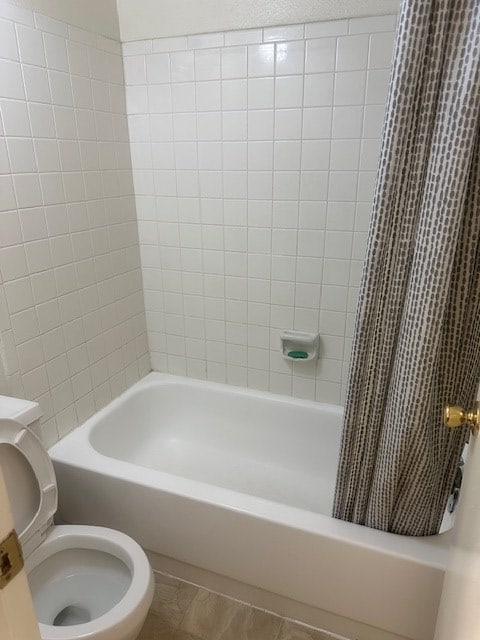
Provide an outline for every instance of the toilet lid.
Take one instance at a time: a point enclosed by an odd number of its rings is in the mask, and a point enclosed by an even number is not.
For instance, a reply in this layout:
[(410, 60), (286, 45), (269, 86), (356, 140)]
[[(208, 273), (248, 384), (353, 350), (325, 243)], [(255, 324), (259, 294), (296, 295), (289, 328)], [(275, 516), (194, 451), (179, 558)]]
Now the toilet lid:
[(29, 429), (15, 420), (7, 419), (0, 419), (0, 465), (5, 481), (10, 500), (14, 523), (25, 557), (39, 545), (52, 521), (57, 508), (57, 488), (54, 470), (49, 455), (36, 435)]

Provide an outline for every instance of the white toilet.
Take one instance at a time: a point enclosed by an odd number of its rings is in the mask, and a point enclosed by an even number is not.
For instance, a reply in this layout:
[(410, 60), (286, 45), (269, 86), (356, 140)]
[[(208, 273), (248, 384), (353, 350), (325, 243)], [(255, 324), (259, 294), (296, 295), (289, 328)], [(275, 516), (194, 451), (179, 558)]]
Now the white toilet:
[(144, 622), (153, 597), (153, 574), (145, 553), (133, 539), (117, 531), (101, 527), (74, 525), (53, 525), (53, 517), (57, 508), (57, 487), (53, 466), (46, 450), (31, 429), (37, 426), (42, 411), (37, 403), (0, 396), (0, 466), (4, 475), (12, 507), (15, 526), (23, 550), (25, 564), (42, 640), (135, 640)]

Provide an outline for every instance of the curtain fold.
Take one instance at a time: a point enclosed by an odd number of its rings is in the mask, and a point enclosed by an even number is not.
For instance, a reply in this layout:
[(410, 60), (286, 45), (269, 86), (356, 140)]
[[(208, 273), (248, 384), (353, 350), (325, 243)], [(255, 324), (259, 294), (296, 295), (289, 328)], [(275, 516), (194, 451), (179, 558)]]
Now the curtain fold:
[(480, 207), (479, 134), (480, 100), (480, 3), (476, 0), (404, 0), (401, 8), (365, 266), (360, 291), (333, 513), (335, 517), (400, 534), (421, 536), (438, 532), (467, 434), (467, 429), (449, 430), (443, 426), (443, 407), (448, 403), (469, 405), (474, 401), (480, 378)]

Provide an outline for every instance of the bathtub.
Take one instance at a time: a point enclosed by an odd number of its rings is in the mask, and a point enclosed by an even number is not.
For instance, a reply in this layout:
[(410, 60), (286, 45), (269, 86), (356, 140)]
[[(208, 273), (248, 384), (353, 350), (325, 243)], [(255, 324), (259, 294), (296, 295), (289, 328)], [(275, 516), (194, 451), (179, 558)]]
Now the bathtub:
[(224, 385), (156, 373), (151, 373), (50, 449), (59, 485), (59, 512), (64, 522), (101, 525), (121, 530), (136, 539), (145, 549), (386, 632), (384, 637), (432, 640), (449, 542), (449, 533), (427, 538), (412, 538), (385, 533), (330, 518), (341, 433), (342, 407), (299, 400)]

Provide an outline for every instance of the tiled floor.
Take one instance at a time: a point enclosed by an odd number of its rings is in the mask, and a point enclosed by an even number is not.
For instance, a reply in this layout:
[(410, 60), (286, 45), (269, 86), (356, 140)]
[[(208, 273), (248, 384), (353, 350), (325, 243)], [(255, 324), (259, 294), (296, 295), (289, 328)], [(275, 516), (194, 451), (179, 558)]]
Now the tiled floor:
[(333, 640), (338, 637), (291, 621), (270, 613), (166, 575), (155, 572), (155, 593), (151, 609), (138, 640)]

